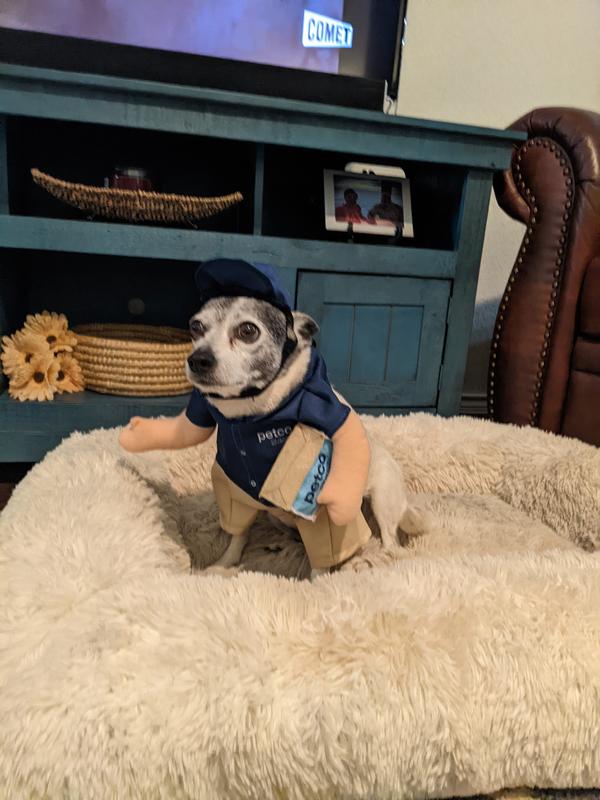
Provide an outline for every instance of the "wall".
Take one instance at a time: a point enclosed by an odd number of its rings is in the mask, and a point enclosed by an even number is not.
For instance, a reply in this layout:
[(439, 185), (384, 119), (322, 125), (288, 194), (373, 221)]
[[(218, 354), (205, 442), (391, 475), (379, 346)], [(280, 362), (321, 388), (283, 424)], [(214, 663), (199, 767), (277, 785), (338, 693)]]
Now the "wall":
[[(532, 108), (546, 106), (574, 106), (600, 111), (600, 0), (408, 0), (408, 20), (403, 55), (397, 113), (404, 115), (503, 128)], [(464, 388), (465, 400), (481, 404), (485, 394), (489, 343), (498, 304), (522, 237), (522, 226), (509, 218), (498, 208), (492, 195), (478, 288), (477, 303)]]

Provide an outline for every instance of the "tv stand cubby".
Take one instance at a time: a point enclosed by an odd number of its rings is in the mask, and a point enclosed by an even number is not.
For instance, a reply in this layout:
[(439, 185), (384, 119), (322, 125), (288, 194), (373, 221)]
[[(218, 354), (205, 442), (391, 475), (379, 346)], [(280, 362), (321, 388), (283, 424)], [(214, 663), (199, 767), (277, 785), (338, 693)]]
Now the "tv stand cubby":
[[(393, 415), (418, 410), (448, 415), (458, 412), (493, 172), (508, 167), (513, 145), (523, 134), (399, 117), (341, 107), (103, 76), (0, 64), (0, 337), (21, 328), (26, 315), (45, 309), (65, 313), (71, 324), (110, 321), (186, 326), (196, 304), (193, 274), (197, 262), (216, 257), (240, 258), (275, 265), (300, 308), (312, 315), (322, 328), (318, 337), (333, 383), (361, 412)], [(147, 166), (159, 191), (206, 195), (242, 191), (243, 203), (193, 226), (148, 225), (93, 219), (50, 196), (31, 181), (32, 166), (62, 179), (99, 185), (116, 164)], [(187, 396), (142, 399), (85, 392), (59, 396), (48, 402), (20, 402), (9, 398), (5, 379), (0, 388), (0, 462), (36, 461), (73, 431), (121, 425), (133, 415), (176, 414), (185, 407)], [(324, 223), (323, 169), (342, 169), (348, 161), (401, 165), (410, 179), (415, 237), (396, 240), (326, 231)]]

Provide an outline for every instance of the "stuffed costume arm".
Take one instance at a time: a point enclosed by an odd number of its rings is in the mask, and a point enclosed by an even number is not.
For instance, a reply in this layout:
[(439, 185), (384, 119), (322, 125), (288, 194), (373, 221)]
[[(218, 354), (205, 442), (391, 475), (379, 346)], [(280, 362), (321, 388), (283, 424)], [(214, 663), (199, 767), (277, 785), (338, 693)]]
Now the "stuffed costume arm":
[(359, 514), (367, 482), (370, 463), (370, 448), (366, 432), (358, 415), (346, 400), (330, 385), (324, 367), (306, 386), (298, 420), (323, 432), (333, 442), (329, 473), (316, 499), (317, 504), (326, 506), (331, 520), (335, 525), (344, 526), (353, 521)]
[(326, 506), (330, 517), (333, 523), (342, 526), (348, 524), (359, 515), (367, 482), (370, 463), (370, 449), (366, 432), (357, 413), (351, 410), (345, 421), (332, 437), (333, 448), (330, 472), (317, 499), (318, 504)]
[(158, 449), (181, 449), (200, 444), (206, 441), (214, 431), (214, 427), (202, 427), (192, 422), (184, 411), (176, 417), (162, 419), (133, 417), (128, 424), (120, 433), (119, 442), (123, 448), (131, 452), (141, 452)]

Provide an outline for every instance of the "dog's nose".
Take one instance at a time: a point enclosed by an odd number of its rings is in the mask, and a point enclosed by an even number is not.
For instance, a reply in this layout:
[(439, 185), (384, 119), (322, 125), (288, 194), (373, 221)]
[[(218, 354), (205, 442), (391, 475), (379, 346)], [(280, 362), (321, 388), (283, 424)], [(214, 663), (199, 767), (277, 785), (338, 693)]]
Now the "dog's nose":
[(203, 349), (194, 351), (188, 358), (188, 365), (193, 372), (203, 372), (213, 367), (216, 362), (216, 359), (210, 350)]

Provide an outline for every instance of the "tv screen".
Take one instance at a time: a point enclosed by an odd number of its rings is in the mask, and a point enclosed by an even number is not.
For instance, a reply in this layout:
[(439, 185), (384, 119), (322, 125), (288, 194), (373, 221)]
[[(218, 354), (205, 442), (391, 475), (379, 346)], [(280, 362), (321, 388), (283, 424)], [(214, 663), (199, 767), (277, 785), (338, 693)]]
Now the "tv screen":
[[(172, 0), (169, 4), (163, 0), (0, 0), (0, 28), (16, 31), (25, 31), (61, 37), (60, 43), (49, 47), (46, 66), (62, 67), (62, 62), (73, 40), (91, 43), (87, 50), (79, 49), (82, 56), (81, 71), (109, 72), (106, 65), (112, 62), (119, 75), (119, 52), (134, 71), (132, 55), (126, 56), (123, 48), (101, 57), (108, 50), (89, 50), (93, 42), (133, 47), (140, 57), (140, 77), (145, 77), (140, 48), (149, 48), (155, 52), (201, 57), (226, 62), (260, 65), (319, 74), (360, 78), (386, 86), (389, 94), (394, 97), (399, 61), (399, 52), (405, 0)], [(43, 38), (12, 38), (9, 42), (21, 42), (21, 62), (38, 65)], [(186, 79), (187, 71), (173, 68), (176, 82), (203, 82)], [(0, 48), (0, 59), (15, 61), (14, 45), (5, 59), (6, 47)], [(268, 82), (268, 73), (254, 70), (254, 74), (263, 77), (258, 86)], [(167, 71), (166, 80), (172, 80), (171, 72)], [(195, 63), (201, 73), (200, 62)]]

